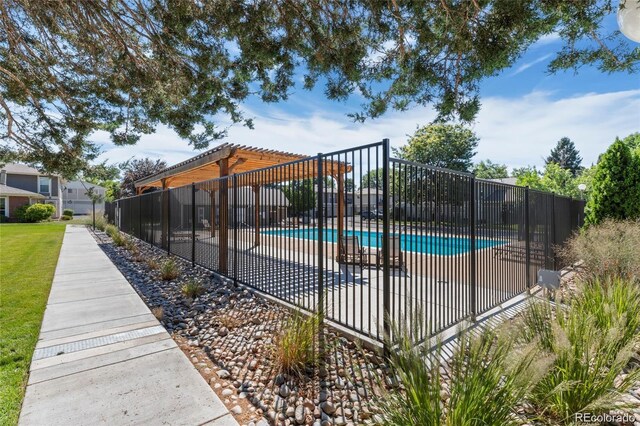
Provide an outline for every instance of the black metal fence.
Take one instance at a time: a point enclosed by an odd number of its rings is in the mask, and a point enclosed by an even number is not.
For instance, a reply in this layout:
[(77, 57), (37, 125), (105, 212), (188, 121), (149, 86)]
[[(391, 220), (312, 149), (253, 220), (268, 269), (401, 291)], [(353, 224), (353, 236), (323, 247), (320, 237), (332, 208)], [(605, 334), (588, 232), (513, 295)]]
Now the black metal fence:
[(556, 269), (560, 267), (555, 251), (582, 223), (585, 202), (497, 182), (476, 179), (471, 175), (390, 158), (388, 140), (379, 143), (317, 156), (271, 167), (119, 200), (106, 206), (107, 215), (122, 231), (183, 258), (308, 311), (323, 310), (326, 319), (336, 326), (382, 342), (392, 322), (409, 325), (419, 330), (416, 340), (425, 338), (463, 321), (488, 311), (533, 286), (539, 268)]

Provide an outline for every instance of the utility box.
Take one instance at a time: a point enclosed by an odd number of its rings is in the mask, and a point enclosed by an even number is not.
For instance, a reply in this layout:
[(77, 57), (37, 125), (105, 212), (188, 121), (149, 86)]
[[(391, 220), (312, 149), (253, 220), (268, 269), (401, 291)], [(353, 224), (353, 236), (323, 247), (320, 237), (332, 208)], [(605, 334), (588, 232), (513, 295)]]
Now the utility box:
[(560, 271), (551, 270), (543, 269), (539, 269), (537, 276), (537, 284), (543, 288), (549, 290), (554, 290), (559, 289), (560, 285)]

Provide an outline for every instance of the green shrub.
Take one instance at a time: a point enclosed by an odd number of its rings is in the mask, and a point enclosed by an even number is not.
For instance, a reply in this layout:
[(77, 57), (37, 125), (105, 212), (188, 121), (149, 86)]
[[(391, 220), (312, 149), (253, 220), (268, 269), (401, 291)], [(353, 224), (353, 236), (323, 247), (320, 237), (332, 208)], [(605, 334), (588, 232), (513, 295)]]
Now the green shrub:
[(30, 205), (29, 204), (25, 204), (18, 207), (14, 210), (13, 214), (15, 218), (18, 222), (27, 222), (27, 217), (26, 212)]
[(570, 238), (564, 247), (560, 252), (563, 258), (568, 262), (572, 263), (580, 260), (584, 261), (581, 272), (587, 280), (621, 277), (628, 280), (640, 280), (640, 221), (622, 221), (606, 220), (599, 224), (591, 226)]
[(617, 139), (601, 157), (598, 163), (592, 183), (591, 196), (586, 207), (586, 224), (597, 224), (608, 218), (619, 220), (640, 218), (640, 158), (634, 155), (629, 148), (623, 141)]
[(179, 276), (179, 270), (177, 265), (174, 259), (169, 258), (161, 265), (160, 270), (160, 275), (162, 280), (168, 281), (173, 280)]
[(71, 216), (71, 218), (74, 214), (74, 213), (73, 209), (69, 209), (68, 208), (64, 209), (62, 215), (65, 216)]
[(201, 295), (205, 292), (205, 288), (202, 283), (198, 280), (193, 279), (189, 279), (187, 282), (182, 285), (181, 289), (182, 295), (190, 299), (194, 299)]
[(281, 333), (275, 338), (275, 344), (273, 349), (276, 362), (280, 371), (289, 374), (294, 374), (300, 376), (306, 373), (306, 368), (315, 365), (317, 360), (315, 350), (315, 342), (318, 331), (321, 324), (320, 315), (316, 314), (308, 316), (304, 316), (298, 312), (294, 312), (284, 323)]
[(516, 349), (510, 332), (497, 332), (486, 328), (477, 337), (462, 332), (449, 364), (445, 363), (440, 343), (435, 351), (426, 346), (416, 347), (407, 330), (395, 331), (394, 335), (399, 337), (397, 349), (391, 353), (390, 364), (403, 390), (393, 390), (383, 395), (380, 401), (385, 423), (391, 425), (495, 425), (517, 424), (514, 416), (517, 407), (527, 393), (547, 373), (550, 361), (548, 356), (538, 357), (539, 352), (533, 344)]
[(61, 220), (66, 221), (72, 220), (73, 219), (72, 216), (66, 215), (62, 215), (61, 218)]
[(5, 223), (9, 221), (9, 218), (8, 217), (4, 215), (0, 215), (0, 223)]
[(19, 222), (24, 222), (31, 223), (38, 222), (50, 219), (55, 211), (55, 207), (51, 204), (47, 204), (37, 203), (39, 204), (25, 205), (18, 207), (15, 211), (15, 215)]

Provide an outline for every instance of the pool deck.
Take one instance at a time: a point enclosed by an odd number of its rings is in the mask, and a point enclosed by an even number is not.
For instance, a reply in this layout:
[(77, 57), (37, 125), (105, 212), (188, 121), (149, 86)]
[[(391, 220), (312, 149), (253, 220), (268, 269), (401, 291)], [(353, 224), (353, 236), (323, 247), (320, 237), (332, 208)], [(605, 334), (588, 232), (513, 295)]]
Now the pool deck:
[[(453, 255), (434, 255), (409, 252), (405, 254), (405, 269), (394, 268), (390, 275), (390, 299), (391, 317), (398, 324), (414, 322), (417, 313), (423, 317), (422, 333), (426, 335), (433, 330), (441, 330), (454, 325), (471, 315), (471, 285), (469, 277), (469, 253)], [(237, 262), (238, 280), (289, 303), (313, 310), (319, 299), (318, 287), (319, 275), (317, 245), (315, 241), (272, 234), (260, 234), (260, 245), (254, 246), (255, 235), (251, 229), (239, 230), (237, 251), (231, 240), (228, 245), (228, 270), (232, 271)], [(325, 241), (323, 271), (327, 316), (338, 324), (357, 333), (381, 338), (383, 321), (383, 282), (382, 269), (375, 266), (375, 255), (371, 253), (370, 266), (345, 265), (336, 262), (337, 244)], [(525, 290), (525, 265), (515, 257), (497, 256), (493, 247), (476, 250), (476, 310), (481, 313), (500, 306)], [(196, 262), (215, 271), (219, 271), (217, 236), (213, 238), (207, 233), (199, 231), (196, 249)], [(191, 242), (173, 241), (172, 252), (182, 253), (185, 258), (190, 258)], [(237, 253), (237, 261), (232, 257)]]

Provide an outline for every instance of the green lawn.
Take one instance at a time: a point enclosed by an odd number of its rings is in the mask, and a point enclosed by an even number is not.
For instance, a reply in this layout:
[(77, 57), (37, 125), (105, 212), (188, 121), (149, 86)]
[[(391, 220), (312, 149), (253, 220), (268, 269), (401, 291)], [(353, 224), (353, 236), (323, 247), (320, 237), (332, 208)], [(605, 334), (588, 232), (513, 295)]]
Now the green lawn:
[(0, 224), (0, 425), (12, 425), (17, 423), (26, 384), (31, 357), (37, 340), (61, 245), (66, 224), (54, 222), (38, 224)]

